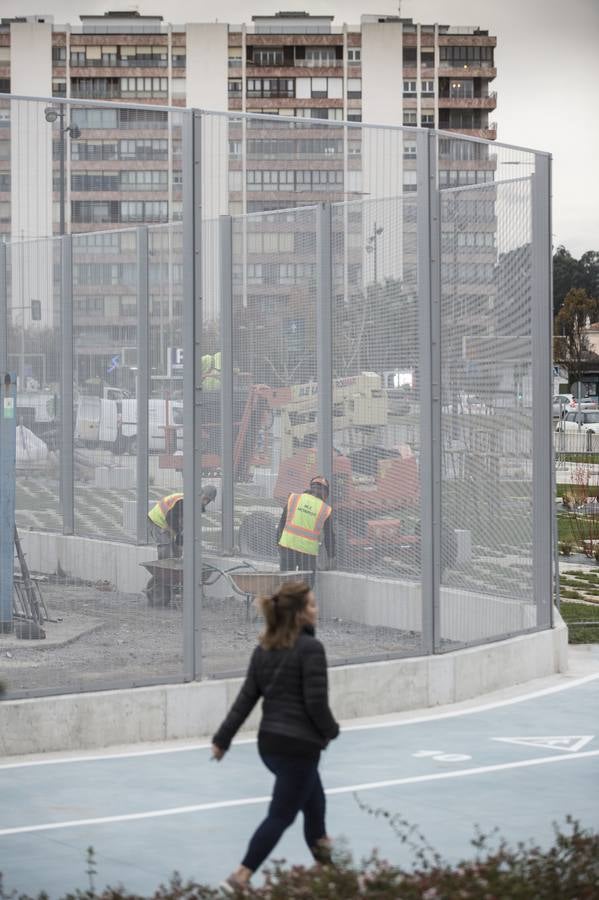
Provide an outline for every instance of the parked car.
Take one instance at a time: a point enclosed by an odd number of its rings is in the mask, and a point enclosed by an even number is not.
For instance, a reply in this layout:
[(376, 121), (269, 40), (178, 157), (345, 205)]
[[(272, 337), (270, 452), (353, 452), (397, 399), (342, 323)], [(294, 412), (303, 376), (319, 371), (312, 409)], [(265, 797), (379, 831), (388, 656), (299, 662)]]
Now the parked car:
[(599, 403), (597, 397), (583, 397), (578, 400), (571, 394), (562, 394), (553, 396), (553, 416), (557, 418), (560, 414), (560, 405), (562, 409), (562, 412), (574, 410), (578, 410), (579, 404), (581, 410), (595, 410), (599, 409)]
[(580, 431), (593, 434), (599, 432), (599, 410), (592, 411), (581, 409), (580, 411), (569, 409), (560, 421), (556, 424), (556, 431)]
[(553, 395), (552, 408), (553, 417), (557, 418), (558, 417), (566, 412), (574, 400), (573, 394), (569, 393), (561, 393), (563, 394)]

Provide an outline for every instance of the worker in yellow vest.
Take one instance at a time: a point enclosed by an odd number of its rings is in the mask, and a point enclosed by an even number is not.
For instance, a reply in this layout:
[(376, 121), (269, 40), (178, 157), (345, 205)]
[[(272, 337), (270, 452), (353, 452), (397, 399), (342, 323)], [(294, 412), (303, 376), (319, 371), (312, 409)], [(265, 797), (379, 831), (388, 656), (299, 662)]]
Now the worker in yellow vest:
[(311, 573), (308, 580), (313, 587), (318, 555), (322, 536), (329, 559), (329, 568), (335, 568), (335, 541), (332, 523), (332, 508), (326, 502), (329, 495), (329, 483), (323, 475), (317, 475), (311, 481), (308, 489), (300, 494), (290, 494), (281, 516), (277, 530), (277, 538), (281, 571), (293, 571), (298, 570)]
[[(158, 559), (177, 558), (181, 557), (183, 553), (183, 531), (184, 495), (180, 492), (176, 492), (162, 498), (149, 510), (148, 517), (150, 524), (150, 537), (156, 543)], [(169, 604), (171, 591), (167, 585), (162, 585), (162, 590), (158, 597), (159, 589), (156, 581), (152, 576), (145, 589), (146, 596), (151, 603)], [(209, 485), (202, 491), (201, 504), (202, 513), (207, 505), (215, 499), (217, 491), (213, 485)]]
[(221, 360), (222, 358), (220, 350), (213, 355), (209, 354), (204, 354), (201, 359), (202, 379), (202, 388), (205, 390), (218, 390), (221, 386)]

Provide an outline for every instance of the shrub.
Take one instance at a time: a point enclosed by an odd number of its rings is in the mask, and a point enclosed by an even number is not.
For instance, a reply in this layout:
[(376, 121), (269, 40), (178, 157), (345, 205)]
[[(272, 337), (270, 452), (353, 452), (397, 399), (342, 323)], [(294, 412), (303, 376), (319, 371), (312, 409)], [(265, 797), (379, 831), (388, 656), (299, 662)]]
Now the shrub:
[(571, 542), (563, 540), (559, 544), (559, 551), (562, 555), (566, 556), (570, 556), (573, 550), (573, 546)]
[[(472, 842), (475, 851), (472, 858), (451, 866), (431, 849), (408, 824), (382, 810), (363, 808), (371, 814), (386, 817), (402, 842), (414, 850), (414, 867), (404, 869), (382, 859), (375, 853), (359, 866), (354, 865), (350, 856), (341, 854), (331, 866), (290, 867), (278, 862), (268, 873), (264, 884), (237, 896), (267, 900), (412, 900), (506, 900), (567, 900), (596, 900), (599, 896), (599, 835), (581, 828), (578, 823), (568, 818), (565, 830), (555, 828), (554, 844), (547, 850), (532, 844), (519, 843), (514, 849), (502, 840), (478, 834)], [(185, 883), (175, 874), (168, 885), (158, 887), (150, 900), (205, 900), (225, 897), (218, 890), (193, 883)], [(101, 894), (96, 893), (91, 875), (96, 869), (90, 866), (90, 889), (67, 894), (68, 900), (142, 900), (122, 887), (105, 889)], [(20, 894), (18, 900), (32, 900)]]

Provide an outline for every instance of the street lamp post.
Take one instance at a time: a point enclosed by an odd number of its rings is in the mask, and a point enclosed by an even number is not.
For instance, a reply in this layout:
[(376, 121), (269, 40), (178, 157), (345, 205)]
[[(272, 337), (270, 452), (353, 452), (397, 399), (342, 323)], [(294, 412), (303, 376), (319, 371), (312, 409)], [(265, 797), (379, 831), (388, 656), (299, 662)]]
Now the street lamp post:
[(44, 112), (45, 118), (48, 123), (52, 124), (58, 120), (59, 124), (59, 193), (60, 197), (59, 206), (59, 233), (61, 237), (65, 234), (65, 169), (66, 145), (65, 136), (69, 131), (71, 138), (78, 139), (82, 133), (78, 125), (65, 125), (65, 110), (62, 104), (57, 107), (51, 106), (45, 108)]

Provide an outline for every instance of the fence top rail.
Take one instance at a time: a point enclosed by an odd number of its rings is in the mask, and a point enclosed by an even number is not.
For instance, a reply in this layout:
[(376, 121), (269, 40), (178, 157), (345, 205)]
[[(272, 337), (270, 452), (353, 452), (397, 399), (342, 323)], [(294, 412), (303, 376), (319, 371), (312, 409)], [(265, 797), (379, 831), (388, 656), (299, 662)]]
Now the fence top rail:
[(357, 122), (291, 117), (260, 113), (237, 111), (223, 111), (186, 107), (148, 104), (120, 103), (82, 98), (66, 98), (13, 94), (2, 94), (0, 98), (0, 107), (3, 101), (27, 101), (42, 102), (55, 105), (70, 105), (80, 107), (121, 108), (172, 113), (183, 115), (193, 112), (230, 119), (244, 119), (283, 122), (294, 122), (306, 126), (332, 129), (340, 127), (357, 130), (364, 129), (414, 133), (427, 133), (443, 138), (475, 143), (543, 156), (551, 157), (551, 152), (467, 135), (458, 132), (414, 126), (361, 122)]

